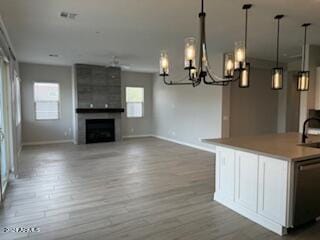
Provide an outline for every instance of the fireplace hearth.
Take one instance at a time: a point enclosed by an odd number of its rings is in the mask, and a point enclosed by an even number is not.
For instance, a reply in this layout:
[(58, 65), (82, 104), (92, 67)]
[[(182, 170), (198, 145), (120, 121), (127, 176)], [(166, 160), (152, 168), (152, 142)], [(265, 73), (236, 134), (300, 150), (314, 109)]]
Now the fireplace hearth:
[(95, 143), (110, 142), (114, 142), (115, 140), (115, 120), (113, 119), (87, 119), (86, 122), (86, 144)]

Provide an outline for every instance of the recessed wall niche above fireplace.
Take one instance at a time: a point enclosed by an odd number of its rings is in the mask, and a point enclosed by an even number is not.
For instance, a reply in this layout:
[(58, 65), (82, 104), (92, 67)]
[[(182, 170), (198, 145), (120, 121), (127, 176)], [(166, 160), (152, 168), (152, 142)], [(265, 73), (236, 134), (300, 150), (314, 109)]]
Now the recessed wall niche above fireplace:
[[(124, 110), (122, 107), (121, 90), (121, 68), (81, 64), (77, 64), (74, 66), (75, 92), (75, 99), (76, 105), (74, 110), (76, 114), (76, 127), (75, 136), (77, 144), (95, 143), (99, 142), (118, 141), (122, 140), (121, 127), (121, 115)], [(111, 118), (113, 122), (113, 135), (110, 131), (110, 122), (104, 120), (110, 120)]]

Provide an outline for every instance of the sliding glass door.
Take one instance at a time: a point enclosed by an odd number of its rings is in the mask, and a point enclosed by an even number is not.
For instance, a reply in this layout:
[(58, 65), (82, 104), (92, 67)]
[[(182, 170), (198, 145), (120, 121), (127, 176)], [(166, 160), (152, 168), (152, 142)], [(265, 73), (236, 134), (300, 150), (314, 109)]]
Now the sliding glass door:
[(0, 195), (2, 200), (8, 182), (9, 176), (9, 167), (10, 169), (9, 162), (9, 143), (8, 139), (9, 133), (8, 108), (8, 88), (9, 70), (8, 63), (3, 60), (0, 55), (0, 157), (1, 179), (0, 189), (1, 188)]

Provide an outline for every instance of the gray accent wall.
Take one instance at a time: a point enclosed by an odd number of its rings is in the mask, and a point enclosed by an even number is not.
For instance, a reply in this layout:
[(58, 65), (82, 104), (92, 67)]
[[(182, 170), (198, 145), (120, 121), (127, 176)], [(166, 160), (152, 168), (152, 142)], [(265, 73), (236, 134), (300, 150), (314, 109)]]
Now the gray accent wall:
[[(72, 107), (72, 83), (71, 72), (72, 68), (68, 66), (59, 66), (24, 63), (20, 63), (19, 67), (20, 69), (20, 76), (22, 80), (21, 88), (22, 96), (22, 142), (25, 144), (67, 140), (71, 140), (73, 135), (72, 111), (75, 111)], [(61, 110), (60, 119), (56, 120), (45, 120), (43, 121), (35, 120), (34, 105), (33, 86), (34, 82), (52, 82), (59, 83), (60, 87), (60, 106)]]
[[(75, 94), (74, 98), (76, 103), (72, 105), (78, 108), (122, 108), (121, 93), (121, 69), (114, 67), (108, 67), (96, 65), (76, 64), (74, 67), (74, 74), (73, 85)], [(86, 144), (86, 119), (115, 119), (115, 140), (117, 141), (122, 140), (121, 113), (99, 113), (91, 114), (93, 113), (77, 114), (74, 115), (75, 119), (75, 131), (74, 142), (78, 144)], [(75, 111), (74, 107), (72, 111)]]
[(121, 108), (121, 72), (120, 68), (109, 67), (92, 65), (76, 64), (75, 67), (77, 95), (77, 108), (90, 108), (90, 104), (92, 104), (94, 108), (104, 108), (107, 103), (109, 108)]
[(230, 111), (230, 137), (239, 136), (244, 136), (274, 133), (278, 132), (278, 92), (271, 89), (271, 70), (274, 65), (273, 62), (250, 59), (252, 67), (251, 72), (250, 88), (239, 88), (237, 83), (233, 84), (231, 88)]
[(144, 116), (141, 118), (127, 118), (125, 112), (122, 116), (122, 123), (123, 129), (122, 127), (123, 136), (126, 137), (149, 135), (153, 134), (153, 126), (152, 121), (153, 121), (152, 117), (153, 113), (153, 79), (154, 75), (149, 73), (131, 72), (124, 71), (121, 73), (122, 83), (122, 100), (124, 108), (126, 108), (126, 104), (125, 89), (127, 87), (144, 87)]

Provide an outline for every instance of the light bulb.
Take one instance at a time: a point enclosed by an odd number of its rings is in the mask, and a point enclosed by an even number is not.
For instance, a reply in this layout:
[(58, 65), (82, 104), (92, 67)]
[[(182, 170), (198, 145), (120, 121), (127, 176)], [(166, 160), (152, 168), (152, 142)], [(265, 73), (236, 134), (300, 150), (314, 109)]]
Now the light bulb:
[(195, 55), (195, 50), (193, 46), (189, 46), (186, 51), (187, 60), (189, 60), (189, 61), (194, 59)]
[(196, 42), (195, 38), (191, 37), (185, 39), (185, 64), (184, 62), (185, 69), (191, 69), (195, 67), (196, 49)]
[(234, 58), (232, 53), (228, 53), (224, 55), (224, 76), (225, 78), (229, 78), (233, 77), (234, 73)]
[(233, 64), (232, 60), (229, 59), (227, 62), (226, 69), (229, 71), (233, 69)]
[(301, 71), (303, 72), (299, 72), (298, 83), (297, 90), (300, 91), (308, 91), (309, 89), (309, 76), (310, 72), (308, 71)]
[(283, 68), (273, 68), (272, 73), (272, 89), (275, 90), (279, 90), (283, 88)]
[(160, 61), (160, 75), (165, 76), (169, 74), (169, 59), (167, 53), (164, 51), (161, 52)]
[(241, 70), (240, 80), (239, 81), (239, 87), (242, 88), (248, 88), (250, 83), (250, 65), (251, 64), (247, 63), (245, 69)]
[(245, 68), (246, 52), (245, 46), (244, 42), (240, 41), (235, 43), (235, 52), (234, 50), (235, 58), (235, 69), (238, 69)]

